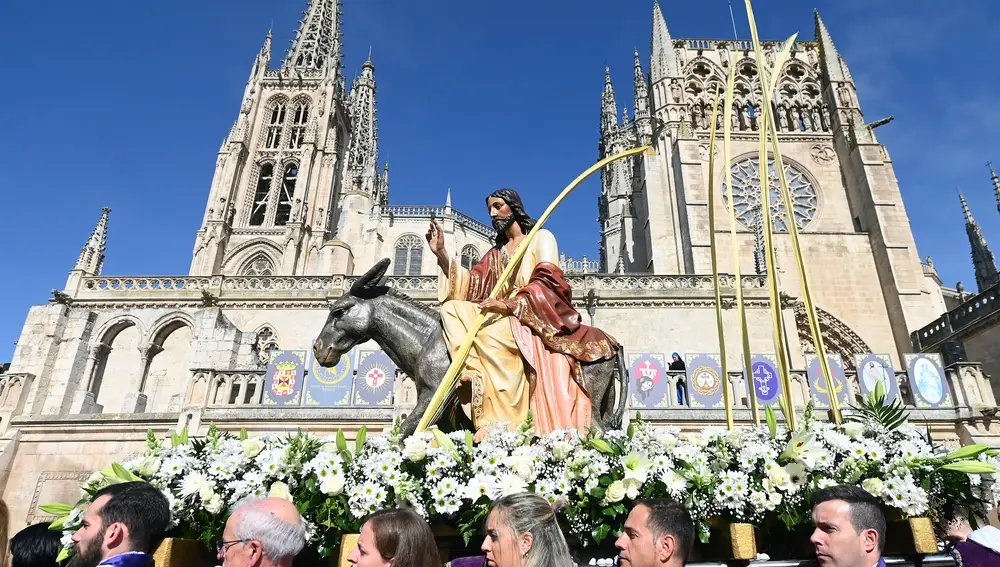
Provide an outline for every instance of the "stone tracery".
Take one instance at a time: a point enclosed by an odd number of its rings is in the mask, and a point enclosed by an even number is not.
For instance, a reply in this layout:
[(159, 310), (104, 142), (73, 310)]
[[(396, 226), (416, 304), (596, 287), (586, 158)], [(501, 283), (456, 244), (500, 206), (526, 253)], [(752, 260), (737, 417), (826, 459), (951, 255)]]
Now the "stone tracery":
[[(733, 179), (733, 206), (738, 220), (745, 227), (754, 231), (758, 231), (761, 185), (758, 156), (750, 155), (735, 159), (732, 167)], [(806, 228), (816, 215), (818, 202), (818, 193), (816, 188), (804, 172), (794, 163), (786, 159), (784, 163), (784, 173), (790, 193), (796, 225), (801, 230)], [(768, 163), (769, 198), (771, 215), (774, 220), (774, 232), (788, 232), (787, 215), (780, 196), (780, 187), (776, 168), (772, 158)], [(721, 187), (723, 202), (730, 207), (724, 182)]]

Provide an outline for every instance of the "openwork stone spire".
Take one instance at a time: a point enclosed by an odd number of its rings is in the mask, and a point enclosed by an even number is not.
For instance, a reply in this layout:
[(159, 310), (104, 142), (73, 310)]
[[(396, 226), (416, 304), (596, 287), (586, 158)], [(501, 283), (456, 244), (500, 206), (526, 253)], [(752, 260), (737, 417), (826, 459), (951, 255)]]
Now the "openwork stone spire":
[(854, 82), (846, 64), (834, 45), (832, 38), (817, 9), (814, 13), (815, 15), (815, 40), (819, 43), (823, 69), (830, 83), (845, 82)]
[(287, 69), (310, 70), (318, 70), (336, 74), (339, 70), (341, 57), (341, 41), (340, 0), (310, 0), (285, 61), (283, 67)]
[(990, 162), (986, 165), (988, 165), (990, 169), (992, 184), (993, 182), (994, 191), (997, 202), (998, 211), (1000, 211), (1000, 178)]
[(960, 191), (959, 196), (965, 218), (967, 234), (970, 242), (972, 258), (975, 270), (975, 275), (979, 291), (981, 292), (1000, 283), (1000, 279), (993, 254), (988, 246), (984, 235), (979, 225), (974, 219), (962, 193)]
[(99, 220), (88, 240), (81, 250), (80, 254), (74, 269), (82, 271), (90, 275), (100, 275), (102, 269), (106, 244), (108, 220), (110, 208), (105, 207)]
[(649, 105), (648, 87), (645, 74), (642, 68), (641, 61), (637, 48), (634, 52), (634, 115), (636, 132), (640, 143), (646, 144), (651, 141), (652, 132)]
[(667, 28), (663, 14), (658, 1), (654, 1), (653, 11), (652, 39), (651, 52), (651, 81), (655, 83), (667, 77), (675, 77), (679, 75), (679, 68), (673, 46), (673, 41)]
[(351, 172), (356, 183), (373, 195), (376, 191), (378, 150), (378, 130), (375, 99), (376, 93), (375, 67), (370, 58), (363, 64), (361, 74), (354, 80), (349, 97), (349, 110), (352, 122), (352, 139), (350, 163)]
[(601, 132), (602, 138), (606, 138), (615, 131), (618, 125), (617, 107), (615, 95), (610, 73), (610, 69), (606, 65), (605, 70), (605, 80), (604, 89), (602, 95), (601, 118)]

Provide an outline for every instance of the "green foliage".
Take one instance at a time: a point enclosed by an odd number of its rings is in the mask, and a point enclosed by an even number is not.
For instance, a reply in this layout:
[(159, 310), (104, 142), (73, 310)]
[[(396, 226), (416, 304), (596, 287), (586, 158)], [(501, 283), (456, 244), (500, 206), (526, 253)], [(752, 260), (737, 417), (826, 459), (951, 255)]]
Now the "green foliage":
[(887, 431), (893, 431), (905, 424), (908, 419), (908, 415), (899, 399), (894, 400), (892, 404), (886, 405), (886, 392), (880, 381), (873, 392), (861, 400), (860, 405), (851, 405), (851, 409), (855, 411), (854, 415), (847, 416), (846, 420), (850, 422), (878, 424)]
[(765, 418), (769, 433), (771, 439), (775, 439), (777, 435), (777, 419), (772, 407), (768, 404), (765, 408)]
[(146, 444), (148, 453), (153, 454), (159, 453), (162, 449), (162, 443), (156, 436), (151, 428), (147, 430), (147, 440)]

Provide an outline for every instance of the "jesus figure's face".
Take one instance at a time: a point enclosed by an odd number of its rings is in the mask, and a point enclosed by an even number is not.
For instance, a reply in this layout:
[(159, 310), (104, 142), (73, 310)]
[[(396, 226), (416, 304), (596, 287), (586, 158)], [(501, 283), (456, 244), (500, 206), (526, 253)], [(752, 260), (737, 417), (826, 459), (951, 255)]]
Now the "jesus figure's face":
[(491, 217), (494, 229), (500, 232), (506, 232), (513, 224), (515, 220), (512, 210), (504, 199), (497, 197), (490, 197), (487, 202), (488, 211)]

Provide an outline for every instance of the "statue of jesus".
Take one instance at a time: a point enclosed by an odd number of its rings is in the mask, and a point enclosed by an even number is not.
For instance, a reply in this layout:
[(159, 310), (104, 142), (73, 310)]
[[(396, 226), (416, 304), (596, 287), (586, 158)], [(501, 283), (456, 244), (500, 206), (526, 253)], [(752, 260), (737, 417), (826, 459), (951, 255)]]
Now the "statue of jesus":
[(489, 299), (489, 295), (519, 245), (537, 221), (528, 216), (517, 192), (512, 189), (498, 189), (487, 198), (486, 205), (497, 233), (495, 244), (472, 269), (466, 269), (446, 251), (442, 227), (432, 219), (426, 238), (439, 266), (439, 296), (444, 337), (453, 358), (456, 354), (479, 313), (488, 313), (459, 374), (459, 382), (471, 386), (472, 421), (480, 439), (488, 427), (504, 422), (510, 427), (516, 427), (525, 421), (530, 409), (536, 435), (544, 435), (558, 429), (571, 428), (583, 431), (591, 424), (591, 397), (586, 388), (581, 364), (615, 358), (618, 346), (617, 340), (598, 329), (582, 324), (580, 315), (572, 305), (571, 291), (558, 264), (558, 250), (555, 238), (549, 230), (539, 230), (509, 283), (497, 299)]

